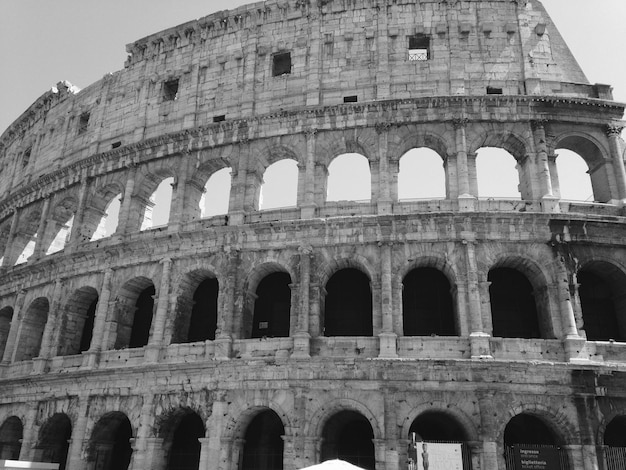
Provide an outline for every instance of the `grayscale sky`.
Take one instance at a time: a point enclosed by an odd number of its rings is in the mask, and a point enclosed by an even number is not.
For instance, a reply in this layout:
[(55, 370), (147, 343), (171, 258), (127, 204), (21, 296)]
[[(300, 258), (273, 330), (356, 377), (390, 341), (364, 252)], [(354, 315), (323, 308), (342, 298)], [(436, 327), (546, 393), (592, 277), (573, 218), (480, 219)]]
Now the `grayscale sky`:
[[(150, 34), (184, 22), (205, 16), (216, 11), (230, 9), (251, 2), (246, 0), (0, 0), (0, 134), (40, 96), (62, 79), (82, 88), (100, 79), (104, 74), (122, 69), (126, 57), (125, 45)], [(622, 50), (626, 36), (626, 0), (543, 0), (544, 4), (591, 82), (613, 84), (616, 100), (626, 102), (626, 55)]]

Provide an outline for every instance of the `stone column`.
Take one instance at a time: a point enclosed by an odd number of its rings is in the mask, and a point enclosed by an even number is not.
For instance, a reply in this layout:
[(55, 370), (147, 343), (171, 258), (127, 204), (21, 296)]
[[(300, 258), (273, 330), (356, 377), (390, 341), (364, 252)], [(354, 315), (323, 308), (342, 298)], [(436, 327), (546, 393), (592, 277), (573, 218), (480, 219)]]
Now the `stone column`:
[(456, 168), (458, 193), (459, 209), (462, 211), (473, 211), (475, 208), (475, 195), (471, 195), (470, 184), (470, 173), (468, 165), (467, 145), (466, 134), (466, 126), (469, 119), (463, 118), (458, 118), (453, 120), (453, 124), (455, 131)]
[(489, 342), (490, 335), (485, 333), (483, 323), (479, 284), (477, 275), (478, 269), (476, 261), (475, 246), (475, 234), (467, 232), (462, 234), (466, 260), (467, 286), (468, 307), (470, 322), (470, 337), (471, 357), (477, 359), (492, 358)]
[(386, 122), (376, 124), (375, 128), (378, 135), (379, 166), (378, 173), (378, 179), (379, 183), (377, 199), (377, 213), (380, 215), (391, 214), (393, 209), (393, 202), (391, 198), (389, 167), (388, 156), (388, 135), (391, 124)]
[(622, 203), (626, 203), (626, 172), (624, 162), (624, 151), (621, 146), (620, 137), (623, 127), (616, 125), (607, 125), (606, 129), (605, 129), (609, 142), (610, 151), (613, 164), (613, 169), (617, 185), (617, 197)]
[(547, 158), (548, 160), (548, 165), (550, 173), (553, 196), (558, 199), (561, 199), (560, 187), (558, 175), (558, 169), (556, 165), (556, 161), (557, 155), (555, 154), (548, 154)]
[(136, 164), (131, 163), (128, 168), (127, 180), (121, 202), (118, 219), (118, 225), (116, 233), (120, 235), (124, 235), (128, 233), (131, 227), (130, 222), (130, 213), (133, 196), (137, 166)]
[(166, 258), (161, 261), (162, 266), (162, 270), (155, 315), (154, 323), (148, 345), (145, 350), (146, 354), (145, 358), (147, 362), (154, 362), (158, 361), (159, 351), (162, 346), (165, 324), (167, 317), (170, 297), (169, 293), (170, 289), (172, 259)]
[(498, 470), (498, 449), (496, 433), (497, 431), (497, 424), (494, 419), (494, 412), (493, 414), (494, 404), (495, 392), (491, 391), (485, 391), (479, 390), (477, 393), (480, 412), (481, 428), (481, 437), (483, 444), (480, 468), (482, 470)]
[(17, 342), (17, 338), (23, 316), (23, 307), (25, 298), (26, 290), (23, 289), (18, 292), (16, 297), (12, 319), (8, 335), (2, 360), (2, 363), (7, 364), (11, 362), (15, 356)]
[(89, 185), (89, 177), (82, 177), (80, 186), (78, 206), (74, 218), (73, 224), (71, 229), (68, 247), (70, 251), (74, 250), (78, 244), (82, 242), (82, 228), (84, 215)]
[(315, 201), (315, 161), (316, 135), (318, 131), (316, 128), (309, 128), (305, 130), (306, 140), (306, 155), (305, 178), (304, 182), (305, 186), (304, 201), (301, 207), (301, 219), (307, 219), (314, 218), (315, 216), (317, 205)]
[(559, 211), (558, 199), (554, 197), (551, 178), (546, 135), (544, 126), (547, 121), (539, 120), (531, 121), (531, 127), (533, 136), (535, 151), (535, 167), (538, 174), (540, 195), (542, 203), (542, 207), (544, 212), (554, 213)]
[(150, 439), (150, 430), (152, 426), (154, 418), (152, 414), (154, 395), (148, 394), (143, 396), (143, 402), (140, 417), (140, 423), (134, 443), (130, 469), (137, 470), (152, 469), (150, 458), (151, 456), (150, 452), (152, 449)]
[(386, 460), (387, 454), (387, 441), (384, 439), (373, 439), (375, 455), (375, 468), (379, 469), (383, 469), (387, 470)]
[(82, 450), (84, 442), (89, 440), (89, 438), (86, 434), (88, 420), (89, 404), (89, 398), (86, 396), (80, 396), (79, 407), (76, 420), (72, 428), (72, 434), (69, 447), (67, 461), (66, 470), (84, 470), (86, 465), (82, 458)]
[(46, 241), (46, 229), (48, 222), (49, 211), (50, 205), (50, 197), (46, 197), (43, 206), (38, 227), (36, 240), (34, 252), (32, 256), (31, 260), (35, 261), (39, 259), (45, 255), (44, 249), (45, 250), (44, 244)]
[(96, 309), (91, 343), (89, 350), (83, 353), (83, 367), (94, 367), (97, 363), (98, 356), (105, 342), (105, 329), (107, 318), (109, 314), (109, 307), (111, 295), (111, 280), (113, 273), (112, 268), (107, 268), (104, 273), (104, 277)]
[(1, 267), (9, 267), (9, 263), (13, 261), (11, 254), (12, 254), (12, 245), (14, 241), (18, 223), (19, 218), (19, 214), (17, 208), (14, 208), (9, 233), (7, 239), (6, 244), (3, 255), (3, 261)]
[(237, 291), (238, 273), (240, 258), (240, 251), (237, 249), (232, 249), (229, 255), (229, 268), (223, 306), (218, 313), (216, 337), (215, 342), (216, 346), (215, 351), (216, 358), (222, 359), (226, 359), (230, 358), (232, 346), (233, 330), (233, 318), (235, 311), (235, 307)]
[(564, 343), (566, 355), (570, 362), (587, 361), (588, 359), (583, 350), (585, 342), (585, 339), (579, 336), (571, 297), (570, 286), (570, 276), (562, 253), (556, 253), (557, 289), (560, 308), (561, 318), (563, 326)]
[(245, 143), (240, 143), (239, 148), (238, 163), (237, 168), (233, 168), (232, 173), (232, 185), (229, 203), (229, 225), (240, 225), (244, 223), (245, 215), (245, 202), (247, 189), (248, 163), (250, 149), (249, 145), (246, 141)]
[(34, 447), (37, 443), (37, 437), (39, 428), (36, 424), (38, 406), (33, 406), (28, 410), (23, 426), (24, 430), (19, 458), (20, 461), (32, 461), (32, 457), (34, 456)]
[(215, 400), (212, 405), (212, 412), (207, 422), (206, 431), (207, 439), (202, 443), (201, 462), (206, 461), (206, 466), (200, 465), (200, 470), (225, 470), (222, 451), (222, 438), (223, 422), (228, 413), (228, 406), (225, 400), (225, 396), (224, 392), (217, 392)]
[(294, 335), (294, 349), (292, 355), (293, 358), (301, 358), (303, 359), (310, 358), (310, 336), (309, 326), (310, 304), (310, 274), (312, 251), (312, 246), (302, 246), (299, 248), (300, 256), (300, 302), (298, 310), (298, 323), (297, 330)]
[(393, 302), (392, 269), (392, 243), (382, 243), (380, 247), (381, 257), (381, 302), (382, 324), (382, 330), (379, 336), (379, 357), (384, 358), (391, 358), (398, 357), (397, 352), (397, 336), (394, 331), (393, 322), (394, 307)]
[[(58, 344), (54, 344), (57, 331), (59, 327), (61, 311), (60, 305), (63, 288), (63, 281), (57, 278), (53, 292), (47, 319), (43, 334), (39, 353), (37, 358), (35, 358), (35, 364), (34, 371), (38, 373), (43, 372), (43, 366), (47, 359), (56, 355)], [(43, 360), (41, 364), (38, 360)]]
[(187, 183), (192, 169), (193, 159), (189, 151), (184, 151), (180, 157), (180, 172), (178, 173), (174, 187), (173, 201), (172, 202), (168, 224), (167, 232), (178, 232), (183, 224), (187, 221), (186, 216), (185, 204)]
[(198, 470), (212, 470), (216, 468), (212, 463), (214, 463), (210, 459), (210, 451), (209, 453), (210, 446), (210, 442), (211, 442), (210, 438), (199, 438), (198, 440), (201, 446), (200, 457), (198, 468)]

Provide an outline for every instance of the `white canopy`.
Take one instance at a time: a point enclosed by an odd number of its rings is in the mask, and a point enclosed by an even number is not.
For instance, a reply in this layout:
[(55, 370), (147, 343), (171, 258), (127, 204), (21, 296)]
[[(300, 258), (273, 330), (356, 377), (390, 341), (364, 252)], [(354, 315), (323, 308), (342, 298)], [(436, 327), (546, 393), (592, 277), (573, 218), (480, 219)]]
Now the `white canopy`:
[(319, 464), (311, 466), (301, 469), (302, 470), (365, 470), (352, 464), (341, 460), (329, 460)]

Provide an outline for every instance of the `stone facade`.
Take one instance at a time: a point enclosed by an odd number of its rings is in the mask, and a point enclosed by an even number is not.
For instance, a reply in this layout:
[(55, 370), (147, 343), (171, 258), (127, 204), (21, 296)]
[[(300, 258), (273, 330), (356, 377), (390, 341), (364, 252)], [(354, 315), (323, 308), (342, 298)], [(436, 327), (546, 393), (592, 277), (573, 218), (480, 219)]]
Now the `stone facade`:
[[(589, 84), (538, 0), (447, 1), (415, 0), (268, 0), (181, 25), (129, 44), (126, 67), (77, 93), (67, 81), (42, 96), (0, 136), (0, 343), (1, 349), (0, 458), (61, 462), (68, 469), (297, 469), (334, 456), (352, 457), (341, 435), (365, 433), (372, 451), (359, 449), (362, 466), (379, 470), (406, 469), (410, 436), (464, 443), (465, 470), (508, 469), (505, 458), (516, 434), (546, 428), (545, 444), (560, 448), (563, 469), (605, 470), (617, 435), (626, 430), (626, 212), (625, 147), (620, 135), (624, 105), (613, 102), (609, 86)], [(432, 148), (443, 160), (446, 182), (446, 199), (402, 201), (398, 197), (399, 160), (414, 148)], [(520, 200), (478, 198), (476, 151), (484, 146), (505, 149), (518, 161)], [(337, 155), (356, 152), (368, 158), (371, 175), (371, 201), (326, 201), (328, 167)], [(266, 168), (286, 158), (298, 163), (298, 193), (295, 207), (259, 211), (259, 196)], [(596, 203), (561, 201), (555, 149), (574, 149), (587, 162)], [(208, 178), (223, 168), (232, 169), (228, 214), (203, 218), (200, 205)], [(169, 224), (144, 229), (155, 189), (167, 178), (173, 178)], [(437, 287), (450, 308), (423, 306), (413, 274), (444, 279)], [(109, 237), (94, 237), (110, 202), (121, 193), (118, 229)], [(410, 317), (426, 310), (450, 317), (447, 326), (427, 328)], [(418, 292), (416, 308), (408, 300), (412, 291)]]

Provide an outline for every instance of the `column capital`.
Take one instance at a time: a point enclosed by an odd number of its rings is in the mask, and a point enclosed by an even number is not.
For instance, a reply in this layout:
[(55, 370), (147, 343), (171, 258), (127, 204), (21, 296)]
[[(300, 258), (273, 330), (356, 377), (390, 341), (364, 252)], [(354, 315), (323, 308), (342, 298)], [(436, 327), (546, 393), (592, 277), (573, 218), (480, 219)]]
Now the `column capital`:
[(605, 133), (608, 137), (617, 136), (619, 136), (624, 128), (624, 126), (617, 124), (607, 124), (604, 129)]
[(310, 138), (315, 137), (319, 131), (317, 128), (311, 127), (307, 127), (309, 128), (305, 128), (303, 131), (306, 136)]
[(388, 122), (377, 122), (375, 125), (375, 129), (376, 131), (379, 135), (383, 133), (388, 131), (391, 126), (392, 128), (392, 123)]
[(312, 255), (313, 251), (313, 247), (312, 246), (307, 244), (303, 244), (298, 247), (298, 252), (302, 255)]
[(458, 129), (465, 128), (469, 121), (469, 119), (465, 117), (461, 117), (457, 118), (452, 118), (452, 123), (455, 129)]
[(547, 124), (548, 124), (549, 120), (547, 119), (536, 119), (530, 121), (530, 124), (533, 131), (544, 129)]

